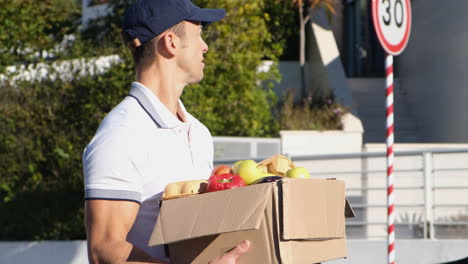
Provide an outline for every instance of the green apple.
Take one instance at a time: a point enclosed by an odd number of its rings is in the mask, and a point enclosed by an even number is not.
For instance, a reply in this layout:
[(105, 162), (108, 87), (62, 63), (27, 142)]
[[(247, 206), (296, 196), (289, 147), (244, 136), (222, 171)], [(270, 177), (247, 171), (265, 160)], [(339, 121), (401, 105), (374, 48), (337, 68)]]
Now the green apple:
[(311, 177), (307, 169), (303, 167), (294, 167), (296, 168), (289, 169), (286, 173), (286, 177), (293, 178), (311, 178)]
[(264, 173), (262, 169), (257, 167), (258, 165), (257, 163), (252, 160), (243, 160), (238, 163), (237, 166), (233, 166), (233, 170), (234, 174), (241, 176), (246, 183), (248, 185), (252, 183), (258, 179), (263, 177)]

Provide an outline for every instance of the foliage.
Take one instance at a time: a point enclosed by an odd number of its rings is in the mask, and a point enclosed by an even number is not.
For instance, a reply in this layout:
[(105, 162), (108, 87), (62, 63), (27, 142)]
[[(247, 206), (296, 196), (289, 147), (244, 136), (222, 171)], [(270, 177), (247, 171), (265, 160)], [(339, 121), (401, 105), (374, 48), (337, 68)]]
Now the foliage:
[(395, 231), (397, 236), (403, 238), (424, 238), (424, 221), (423, 214), (420, 212), (414, 211), (416, 212), (404, 212), (398, 215), (398, 217), (396, 220), (396, 227)]
[(293, 91), (287, 91), (284, 102), (283, 102), (279, 116), (280, 122), (280, 128), (284, 130), (338, 130), (342, 129), (341, 117), (348, 111), (345, 107), (333, 100), (333, 97), (316, 97), (316, 96), (305, 98), (301, 104), (293, 104)]
[(441, 224), (435, 226), (435, 234), (436, 238), (441, 239), (466, 239), (468, 236), (468, 224), (462, 224), (468, 222), (468, 207), (462, 211), (455, 215), (450, 216), (446, 217), (442, 217), (437, 220), (441, 222), (452, 223), (450, 224)]
[(0, 23), (1, 27), (0, 34), (0, 72), (3, 72), (5, 67), (10, 65), (20, 63), (22, 64), (33, 63), (59, 54), (54, 50), (55, 45), (61, 42), (67, 34), (69, 34), (75, 30), (79, 21), (79, 14), (78, 3), (82, 1), (58, 0), (45, 0), (41, 1), (29, 0), (19, 0), (13, 1), (1, 0), (0, 17)]
[(267, 25), (270, 33), (271, 31), (272, 42), (281, 48), (280, 60), (297, 60), (299, 57), (299, 31), (295, 27), (298, 20), (297, 13), (293, 6), (289, 1), (269, 0), (265, 2), (265, 12), (268, 16)]
[[(311, 19), (312, 14), (313, 10), (318, 8), (322, 9), (326, 11), (330, 19), (332, 14), (335, 14), (335, 8), (336, 0), (306, 0), (308, 1), (300, 0), (275, 0), (278, 2), (286, 2), (291, 4), (297, 7), (297, 16), (299, 19), (298, 25), (299, 23), (299, 60), (300, 68), (301, 84), (300, 91), (302, 96), (305, 97), (307, 88), (306, 87), (305, 74), (306, 52), (306, 31), (305, 27)], [(308, 9), (304, 9), (305, 6)]]
[(279, 75), (275, 64), (270, 72), (258, 74), (257, 69), (265, 58), (277, 62), (281, 47), (271, 44), (272, 39), (265, 22), (269, 16), (263, 12), (263, 2), (246, 0), (224, 0), (211, 4), (207, 0), (196, 1), (200, 6), (221, 7), (226, 8), (227, 16), (222, 23), (215, 23), (206, 28), (205, 38), (211, 49), (206, 55), (205, 79), (201, 83), (186, 88), (182, 97), (189, 110), (202, 121), (211, 131), (213, 135), (238, 136), (272, 136), (277, 130), (277, 125), (272, 118), (271, 111), (276, 102), (271, 83), (263, 86), (258, 84), (265, 80), (278, 79)]
[(131, 70), (125, 64), (120, 64), (105, 75), (86, 78), (70, 82), (24, 83), (19, 87), (3, 86), (0, 102), (0, 161), (0, 209), (2, 213), (0, 217), (0, 239), (84, 239), (83, 218), (83, 189), (81, 163), (81, 155), (85, 146), (92, 136), (100, 120), (125, 94), (129, 83), (127, 79), (120, 72)]
[[(335, 14), (336, 10), (335, 11), (336, 0), (308, 0), (307, 2), (307, 6), (312, 9), (319, 8), (320, 8), (332, 14)], [(293, 4), (298, 5), (303, 5), (304, 0), (292, 0)]]
[[(435, 237), (437, 239), (462, 239), (468, 237), (468, 225), (464, 224), (468, 221), (468, 208), (465, 209), (456, 214), (439, 217), (438, 216), (436, 220), (439, 224), (434, 225)], [(397, 219), (397, 223), (400, 227), (396, 230), (398, 236), (399, 229), (403, 229), (405, 227), (412, 231), (409, 235), (409, 238), (424, 238), (424, 231), (428, 232), (425, 235), (430, 238), (430, 223), (428, 222), (425, 230), (424, 225), (425, 224), (423, 214), (414, 212), (412, 213), (405, 213)], [(400, 237), (406, 234), (400, 231), (401, 232)]]

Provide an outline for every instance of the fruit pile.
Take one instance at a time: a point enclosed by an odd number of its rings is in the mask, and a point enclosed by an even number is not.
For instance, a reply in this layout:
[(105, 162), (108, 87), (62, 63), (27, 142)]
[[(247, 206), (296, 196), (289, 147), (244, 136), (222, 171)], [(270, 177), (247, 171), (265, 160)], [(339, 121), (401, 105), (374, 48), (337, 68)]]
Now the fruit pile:
[(209, 192), (240, 187), (253, 184), (275, 181), (281, 179), (282, 177), (299, 178), (310, 178), (310, 175), (307, 169), (302, 167), (296, 167), (287, 157), (280, 155), (276, 155), (257, 163), (252, 160), (241, 160), (236, 162), (232, 167), (225, 165), (220, 165), (214, 168), (208, 181), (208, 187), (207, 191)]
[(284, 177), (295, 178), (311, 178), (307, 169), (302, 167), (296, 167), (287, 157), (280, 155), (275, 155), (258, 163), (252, 160), (241, 160), (236, 162), (232, 167), (225, 165), (220, 165), (214, 168), (208, 180), (195, 180), (171, 183), (167, 185), (163, 193), (162, 198), (164, 200), (178, 198), (201, 193), (218, 191), (240, 187), (254, 184), (277, 181)]

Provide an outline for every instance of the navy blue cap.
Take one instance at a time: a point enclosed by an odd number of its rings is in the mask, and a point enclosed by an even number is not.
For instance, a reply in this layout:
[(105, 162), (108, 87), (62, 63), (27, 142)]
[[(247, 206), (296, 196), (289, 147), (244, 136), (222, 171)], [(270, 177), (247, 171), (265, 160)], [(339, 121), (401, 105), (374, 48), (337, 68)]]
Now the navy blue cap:
[(139, 46), (140, 43), (144, 43), (152, 39), (178, 23), (186, 20), (202, 22), (204, 24), (208, 24), (222, 19), (226, 13), (224, 9), (208, 9), (200, 8), (194, 4), (189, 0), (137, 0), (134, 4), (129, 7), (125, 14), (123, 24), (123, 32), (128, 40)]

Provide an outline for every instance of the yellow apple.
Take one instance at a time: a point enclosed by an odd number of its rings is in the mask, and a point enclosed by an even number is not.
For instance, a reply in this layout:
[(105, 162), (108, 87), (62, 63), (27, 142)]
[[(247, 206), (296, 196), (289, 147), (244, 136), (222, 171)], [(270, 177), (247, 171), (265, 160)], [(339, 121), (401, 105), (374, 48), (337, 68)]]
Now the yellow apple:
[(264, 175), (263, 169), (257, 167), (258, 165), (257, 163), (252, 160), (244, 160), (237, 163), (239, 164), (234, 164), (233, 169), (234, 174), (241, 176), (246, 183), (248, 185), (252, 183), (258, 179), (263, 177)]
[(238, 175), (238, 170), (239, 164), (240, 164), (246, 160), (240, 160), (236, 162), (235, 162), (232, 167), (233, 174)]
[(233, 173), (233, 174), (238, 175), (239, 175), (239, 170), (241, 166), (256, 166), (258, 165), (255, 161), (251, 160), (242, 160), (235, 162), (232, 167)]
[(303, 167), (296, 167), (292, 169), (289, 169), (286, 173), (286, 177), (293, 178), (311, 178), (311, 177), (307, 169)]

